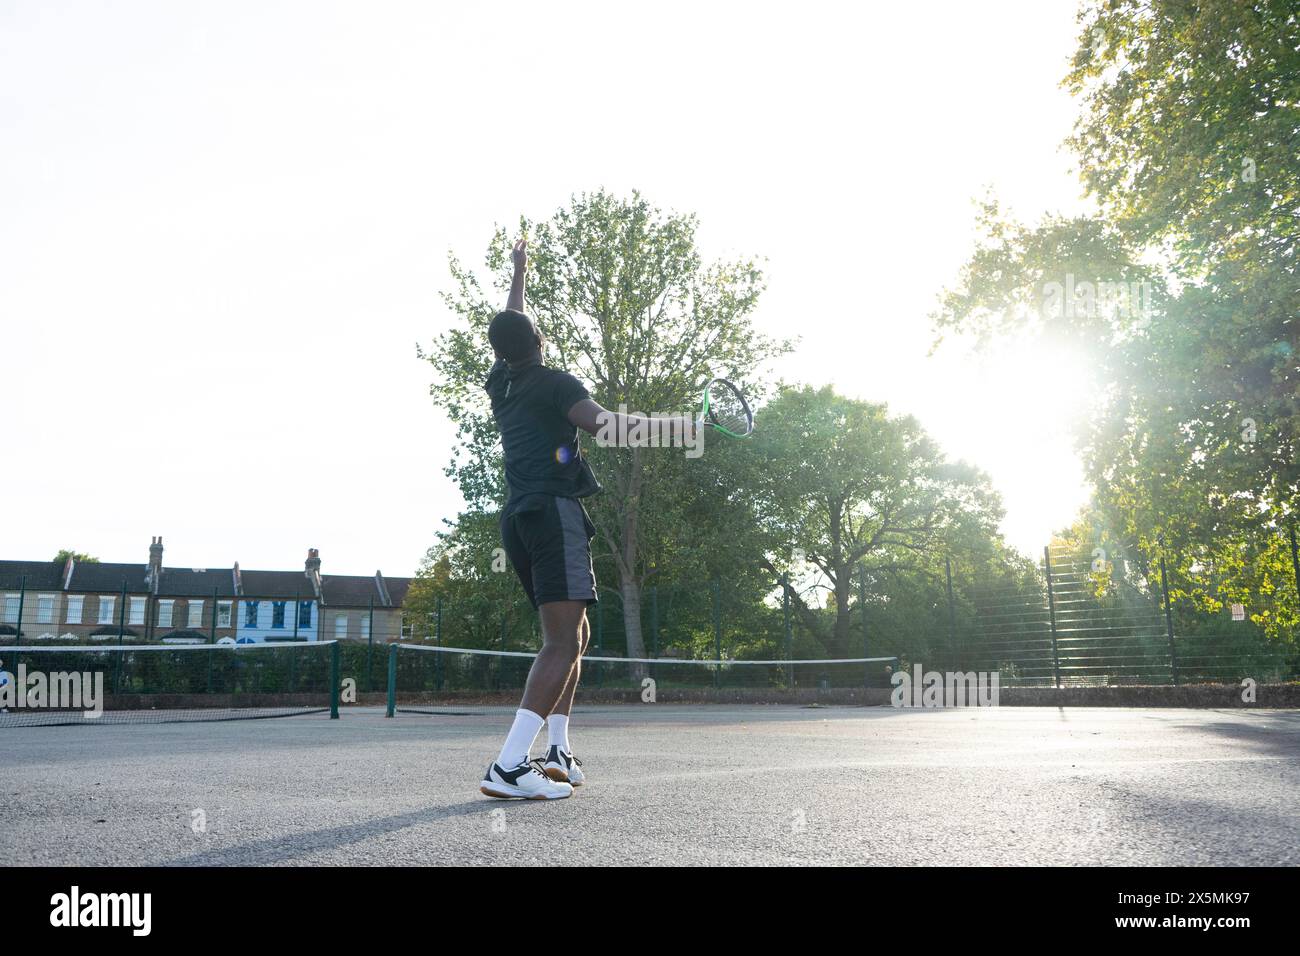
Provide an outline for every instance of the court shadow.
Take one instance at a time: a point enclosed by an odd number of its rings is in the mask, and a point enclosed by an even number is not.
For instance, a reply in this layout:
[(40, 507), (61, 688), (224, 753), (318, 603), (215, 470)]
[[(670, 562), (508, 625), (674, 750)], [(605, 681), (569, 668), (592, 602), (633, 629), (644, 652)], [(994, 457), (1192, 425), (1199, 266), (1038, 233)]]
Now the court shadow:
[[(1300, 713), (1285, 711), (1248, 710), (1221, 712), (1225, 719), (1210, 721), (1189, 721), (1179, 727), (1192, 732), (1208, 733), (1227, 738), (1244, 745), (1249, 745), (1255, 753), (1273, 756), (1300, 757)], [(1226, 719), (1230, 713), (1234, 719)]]
[[(331, 850), (343, 846), (362, 843), (415, 826), (441, 820), (486, 813), (507, 801), (489, 801), (479, 798), (468, 798), (462, 803), (428, 808), (347, 825), (285, 835), (280, 837), (209, 850), (166, 862), (164, 866), (213, 866), (268, 865), (286, 862), (324, 850)], [(508, 801), (512, 804), (540, 805), (542, 801)]]

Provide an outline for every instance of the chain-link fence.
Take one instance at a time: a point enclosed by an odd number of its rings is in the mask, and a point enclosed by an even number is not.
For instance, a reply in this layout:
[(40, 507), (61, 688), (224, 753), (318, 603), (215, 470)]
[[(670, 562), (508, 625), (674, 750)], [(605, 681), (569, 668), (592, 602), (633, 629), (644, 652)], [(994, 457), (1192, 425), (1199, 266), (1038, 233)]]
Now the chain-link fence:
[[(1226, 605), (1215, 615), (1173, 600), (1165, 563), (1121, 570), (1078, 547), (1058, 544), (1045, 548), (1037, 565), (992, 574), (966, 567), (961, 556), (933, 556), (925, 566), (876, 575), (863, 568), (842, 608), (780, 577), (648, 583), (632, 593), (633, 611), (623, 590), (606, 586), (589, 614), (591, 656), (657, 660), (772, 661), (895, 657), (903, 669), (997, 671), (1004, 686), (1048, 687), (1293, 681), (1300, 678), (1300, 636), (1292, 630), (1267, 634), (1250, 609)], [(483, 582), (414, 580), (403, 605), (336, 606), (305, 593), (260, 599), (215, 588), (209, 593), (162, 598), (128, 576), (90, 592), (72, 592), (34, 573), (0, 577), (0, 646), (287, 643), (339, 641), (343, 674), (356, 694), (379, 693), (385, 688), (386, 645), (394, 643), (528, 653), (541, 647), (538, 617), (509, 577)], [(1269, 615), (1295, 606), (1300, 566), (1270, 596)], [(678, 667), (685, 680), (716, 681), (725, 673), (753, 681), (756, 670), (717, 668), (699, 673)], [(507, 666), (499, 665), (500, 677), (482, 674), (486, 686), (518, 683)], [(888, 684), (889, 671), (882, 667), (861, 675), (863, 683)], [(780, 683), (782, 669), (772, 667), (770, 680)], [(467, 672), (490, 665), (467, 660)], [(826, 679), (810, 669), (805, 680)]]

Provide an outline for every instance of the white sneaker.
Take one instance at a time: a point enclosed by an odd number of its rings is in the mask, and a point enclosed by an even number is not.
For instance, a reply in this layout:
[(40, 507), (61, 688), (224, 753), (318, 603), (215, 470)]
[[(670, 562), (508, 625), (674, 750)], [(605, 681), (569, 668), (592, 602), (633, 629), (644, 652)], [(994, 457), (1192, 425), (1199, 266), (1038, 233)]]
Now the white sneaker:
[(508, 771), (495, 762), (490, 766), (480, 786), (480, 791), (489, 796), (500, 798), (515, 798), (541, 800), (562, 799), (572, 795), (573, 787), (567, 782), (553, 780), (533, 763), (527, 760)]
[(543, 770), (550, 779), (569, 783), (574, 787), (581, 786), (585, 779), (580, 762), (572, 753), (561, 748), (557, 745), (552, 745), (549, 749), (542, 765)]

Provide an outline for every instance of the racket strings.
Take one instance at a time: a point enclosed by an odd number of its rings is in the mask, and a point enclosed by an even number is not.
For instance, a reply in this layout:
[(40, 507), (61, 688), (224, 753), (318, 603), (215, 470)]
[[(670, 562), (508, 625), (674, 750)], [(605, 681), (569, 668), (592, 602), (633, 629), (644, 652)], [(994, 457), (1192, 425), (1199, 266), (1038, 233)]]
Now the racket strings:
[(752, 429), (752, 416), (745, 402), (735, 390), (724, 383), (716, 383), (710, 387), (708, 395), (708, 421), (732, 434), (741, 435), (749, 433)]

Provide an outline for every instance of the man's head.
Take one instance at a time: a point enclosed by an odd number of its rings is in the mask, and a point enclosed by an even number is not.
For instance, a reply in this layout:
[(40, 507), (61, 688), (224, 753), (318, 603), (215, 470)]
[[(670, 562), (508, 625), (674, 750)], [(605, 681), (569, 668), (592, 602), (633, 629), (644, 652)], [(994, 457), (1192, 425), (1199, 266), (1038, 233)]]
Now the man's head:
[(488, 331), (488, 337), (497, 357), (505, 359), (508, 363), (515, 364), (535, 357), (540, 358), (543, 344), (543, 338), (533, 322), (525, 313), (511, 309), (507, 309), (498, 313), (491, 321)]

